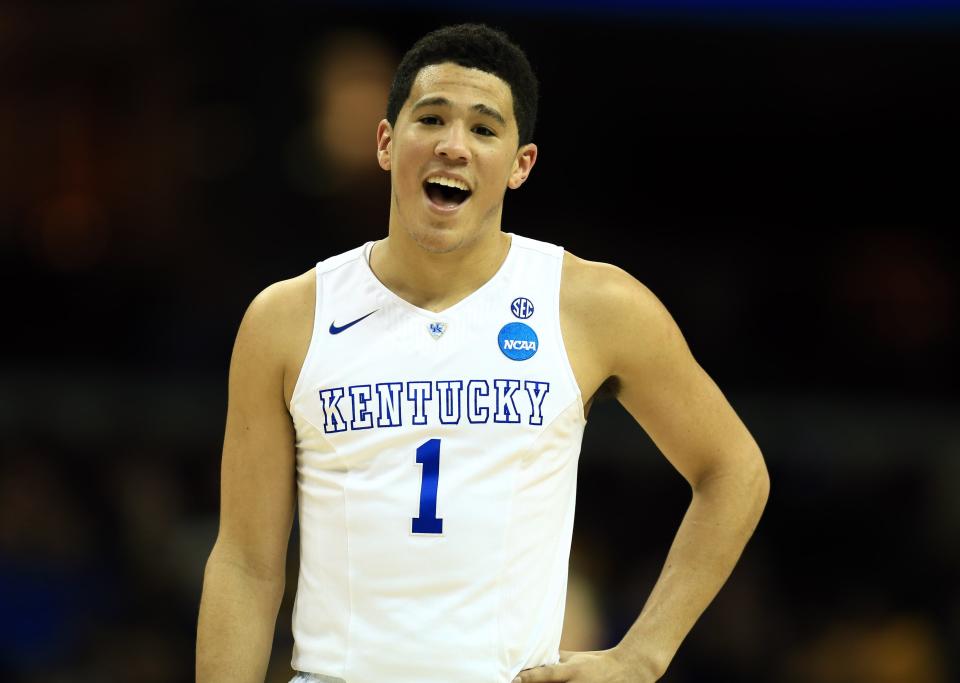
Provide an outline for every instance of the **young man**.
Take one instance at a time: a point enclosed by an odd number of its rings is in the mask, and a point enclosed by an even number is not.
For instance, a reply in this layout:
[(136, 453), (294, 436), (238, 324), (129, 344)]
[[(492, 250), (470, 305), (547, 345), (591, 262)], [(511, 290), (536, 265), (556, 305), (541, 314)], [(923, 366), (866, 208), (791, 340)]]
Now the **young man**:
[[(668, 312), (644, 286), (614, 266), (583, 261), (552, 245), (500, 231), (504, 193), (525, 183), (538, 157), (532, 139), (537, 83), (523, 53), (501, 34), (483, 26), (465, 25), (434, 31), (412, 48), (398, 68), (385, 119), (377, 129), (377, 157), (392, 182), (388, 237), (329, 259), (300, 277), (270, 286), (253, 301), (240, 327), (231, 363), (228, 413), (223, 458), (220, 532), (206, 568), (198, 631), (197, 676), (202, 683), (263, 681), (284, 586), (284, 560), (296, 502), (300, 502), (301, 560), (294, 625), (297, 679), (351, 683), (636, 682), (660, 678), (686, 634), (725, 581), (755, 526), (767, 499), (768, 479), (760, 450), (717, 387), (697, 364)], [(693, 497), (658, 580), (638, 619), (616, 648), (599, 652), (559, 653), (579, 449), (587, 411), (599, 386), (610, 380), (618, 398), (692, 487)]]

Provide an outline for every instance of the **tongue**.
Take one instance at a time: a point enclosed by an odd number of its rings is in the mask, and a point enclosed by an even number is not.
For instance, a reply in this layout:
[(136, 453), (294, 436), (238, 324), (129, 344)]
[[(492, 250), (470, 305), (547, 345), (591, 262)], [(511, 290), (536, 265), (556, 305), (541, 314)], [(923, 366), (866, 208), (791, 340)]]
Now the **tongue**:
[(463, 201), (462, 197), (462, 193), (455, 190), (446, 191), (441, 186), (433, 184), (427, 184), (426, 191), (429, 199), (437, 206), (444, 209), (451, 209), (456, 207)]

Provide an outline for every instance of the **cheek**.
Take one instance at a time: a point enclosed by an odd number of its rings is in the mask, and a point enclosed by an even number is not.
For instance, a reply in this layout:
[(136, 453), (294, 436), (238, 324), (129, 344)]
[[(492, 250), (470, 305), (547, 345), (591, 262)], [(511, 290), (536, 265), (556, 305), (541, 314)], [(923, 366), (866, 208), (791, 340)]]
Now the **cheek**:
[(405, 182), (417, 183), (420, 175), (420, 171), (433, 157), (430, 144), (409, 142), (400, 147), (395, 147), (392, 159), (393, 171), (401, 171)]
[(474, 155), (474, 162), (478, 176), (485, 180), (483, 189), (484, 193), (493, 192), (498, 192), (505, 189), (515, 166), (513, 156), (507, 157), (502, 154), (491, 152), (485, 154), (481, 152)]

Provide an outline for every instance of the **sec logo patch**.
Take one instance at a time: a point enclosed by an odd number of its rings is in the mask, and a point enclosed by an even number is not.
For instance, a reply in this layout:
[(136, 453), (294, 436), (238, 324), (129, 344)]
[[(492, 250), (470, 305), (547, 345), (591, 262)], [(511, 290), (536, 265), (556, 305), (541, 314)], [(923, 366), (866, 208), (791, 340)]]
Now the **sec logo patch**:
[(534, 312), (534, 307), (532, 302), (528, 299), (524, 297), (517, 297), (511, 304), (511, 311), (516, 318), (526, 319), (532, 316)]

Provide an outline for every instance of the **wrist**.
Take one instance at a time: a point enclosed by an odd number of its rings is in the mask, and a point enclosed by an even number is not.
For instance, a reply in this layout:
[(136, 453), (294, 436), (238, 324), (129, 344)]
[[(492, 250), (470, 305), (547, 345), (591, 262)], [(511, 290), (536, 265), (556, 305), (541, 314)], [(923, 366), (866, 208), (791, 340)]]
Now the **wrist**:
[(664, 675), (671, 658), (664, 656), (660, 656), (646, 648), (639, 647), (622, 641), (609, 651), (610, 655), (622, 664), (624, 668), (636, 675), (643, 676), (642, 680), (656, 680)]

